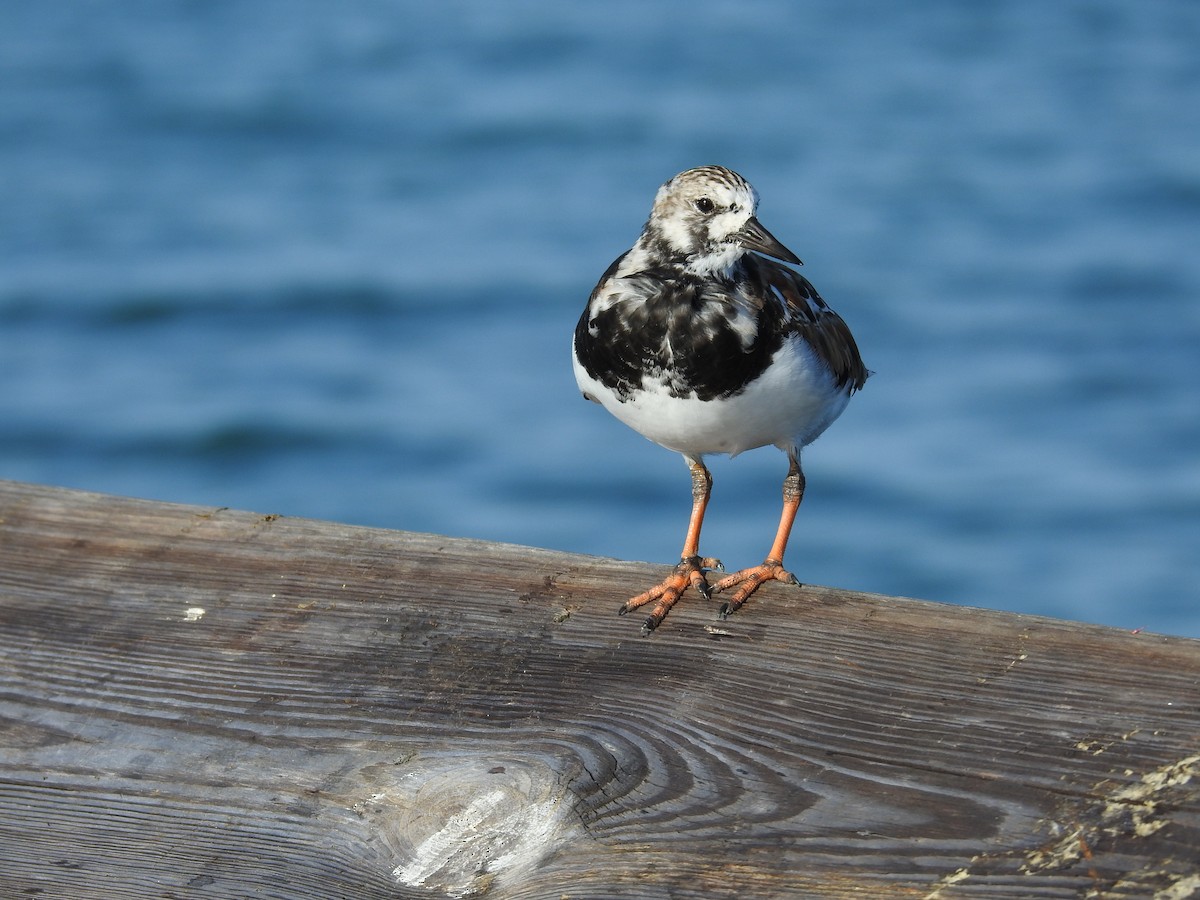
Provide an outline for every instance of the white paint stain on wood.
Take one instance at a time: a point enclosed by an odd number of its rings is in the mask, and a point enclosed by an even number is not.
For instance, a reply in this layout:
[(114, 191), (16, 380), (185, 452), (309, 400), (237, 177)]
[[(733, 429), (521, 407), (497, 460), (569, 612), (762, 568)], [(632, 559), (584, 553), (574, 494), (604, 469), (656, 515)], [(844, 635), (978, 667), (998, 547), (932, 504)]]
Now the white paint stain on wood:
[(498, 881), (517, 880), (537, 867), (562, 845), (580, 838), (581, 829), (571, 793), (565, 791), (562, 778), (546, 764), (493, 759), (445, 761), (411, 765), (385, 789), (376, 791), (353, 809), (371, 821), (397, 855), (391, 874), (398, 884), (443, 892), (458, 898), (481, 893)]
[(424, 840), (415, 850), (411, 861), (394, 869), (392, 874), (398, 882), (411, 886), (435, 886), (458, 898), (473, 893), (493, 878), (533, 868), (555, 845), (554, 838), (559, 829), (557, 802), (552, 800), (533, 804), (523, 804), (507, 790), (496, 789), (477, 797), (462, 810), (448, 817), (444, 825)]

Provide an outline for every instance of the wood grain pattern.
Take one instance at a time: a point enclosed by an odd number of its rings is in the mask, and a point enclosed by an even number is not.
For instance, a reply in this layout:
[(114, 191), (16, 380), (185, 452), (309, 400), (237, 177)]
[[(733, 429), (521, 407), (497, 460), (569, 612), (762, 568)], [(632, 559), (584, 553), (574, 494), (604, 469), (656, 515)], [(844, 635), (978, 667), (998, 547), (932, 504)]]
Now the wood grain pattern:
[(1200, 642), (816, 587), (767, 586), (730, 621), (717, 622), (714, 604), (687, 598), (649, 639), (614, 610), (666, 568), (450, 538), (154, 503), (0, 481), (0, 896), (85, 897), (794, 897), (1168, 897), (1200, 896)]

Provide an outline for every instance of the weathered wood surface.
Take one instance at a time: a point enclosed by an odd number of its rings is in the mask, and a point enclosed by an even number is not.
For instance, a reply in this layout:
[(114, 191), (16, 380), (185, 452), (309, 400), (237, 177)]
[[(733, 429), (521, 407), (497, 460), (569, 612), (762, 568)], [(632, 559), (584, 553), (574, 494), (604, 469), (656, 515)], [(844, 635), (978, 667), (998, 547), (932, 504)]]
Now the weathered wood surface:
[(1189, 897), (1200, 890), (1200, 642), (820, 588), (769, 585), (727, 623), (714, 621), (715, 605), (688, 598), (649, 639), (614, 611), (627, 596), (662, 576), (663, 567), (431, 536), (141, 501), (0, 482), (0, 897), (490, 897)]

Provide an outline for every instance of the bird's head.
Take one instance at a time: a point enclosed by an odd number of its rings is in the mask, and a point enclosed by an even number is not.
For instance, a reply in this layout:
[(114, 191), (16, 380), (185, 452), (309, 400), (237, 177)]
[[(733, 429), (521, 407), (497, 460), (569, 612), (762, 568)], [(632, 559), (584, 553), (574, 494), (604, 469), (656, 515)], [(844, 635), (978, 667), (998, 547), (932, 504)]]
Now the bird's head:
[(682, 259), (687, 270), (698, 275), (725, 273), (748, 251), (754, 251), (792, 264), (802, 264), (798, 258), (767, 231), (755, 217), (759, 197), (752, 185), (735, 172), (720, 166), (704, 166), (682, 172), (663, 184), (657, 193), (651, 214), (643, 233), (643, 240), (671, 259)]

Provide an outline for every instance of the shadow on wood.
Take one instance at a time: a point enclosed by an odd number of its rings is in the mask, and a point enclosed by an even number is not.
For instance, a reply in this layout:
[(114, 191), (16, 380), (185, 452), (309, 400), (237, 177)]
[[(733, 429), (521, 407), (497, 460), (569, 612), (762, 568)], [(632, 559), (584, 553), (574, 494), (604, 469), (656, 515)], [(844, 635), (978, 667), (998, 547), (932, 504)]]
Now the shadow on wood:
[(69, 897), (703, 897), (796, 896), (963, 897), (1192, 896), (1200, 884), (1200, 642), (809, 586), (768, 585), (728, 622), (715, 621), (716, 604), (687, 597), (649, 639), (615, 609), (665, 568), (511, 546), (140, 501), (0, 481), (0, 895)]

